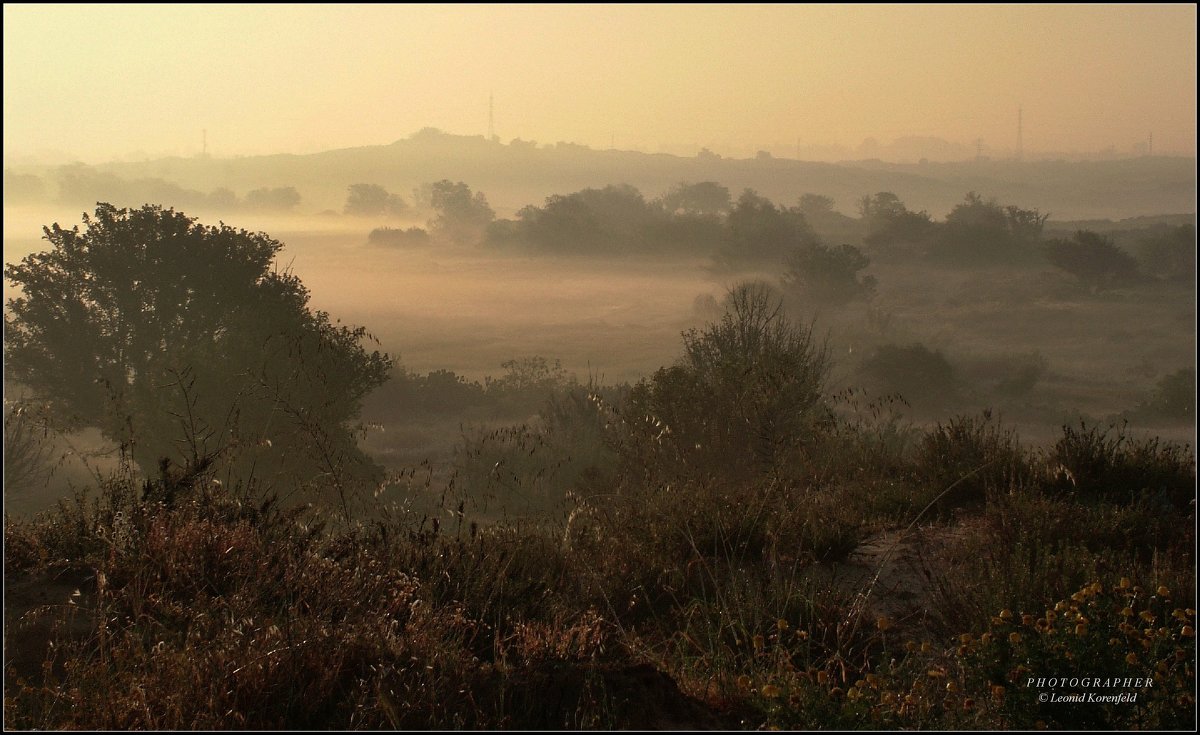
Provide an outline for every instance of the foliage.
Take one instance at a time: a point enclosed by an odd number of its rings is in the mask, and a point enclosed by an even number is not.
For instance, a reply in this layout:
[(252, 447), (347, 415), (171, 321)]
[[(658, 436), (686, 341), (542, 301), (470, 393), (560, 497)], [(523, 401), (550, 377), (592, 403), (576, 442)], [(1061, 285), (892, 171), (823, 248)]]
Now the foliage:
[(48, 479), (52, 471), (52, 451), (50, 426), (43, 407), (34, 401), (18, 399), (14, 400), (4, 399), (3, 468), (4, 490), (8, 498), (37, 489)]
[(821, 240), (828, 242), (851, 243), (860, 243), (865, 233), (861, 221), (834, 210), (834, 200), (829, 197), (812, 193), (806, 193), (800, 197), (796, 207)]
[(1194, 368), (1182, 368), (1161, 378), (1156, 384), (1151, 394), (1146, 401), (1142, 402), (1134, 412), (1136, 416), (1144, 418), (1169, 418), (1183, 420), (1194, 420), (1196, 405), (1196, 372)]
[[(366, 331), (331, 325), (328, 315), (307, 310), (308, 293), (297, 277), (270, 269), (282, 245), (265, 234), (205, 226), (179, 212), (149, 205), (134, 211), (100, 203), (94, 216), (83, 215), (83, 230), (55, 225), (43, 230), (52, 248), (6, 267), (5, 275), (21, 292), (7, 303), (5, 357), (12, 377), (28, 385), (67, 426), (96, 426), (110, 439), (132, 449), (134, 458), (147, 474), (163, 457), (182, 468), (225, 453), (245, 470), (257, 464), (261, 479), (282, 471), (337, 473), (348, 466), (370, 466), (355, 446), (350, 429), (364, 395), (385, 380), (389, 359), (377, 352), (368, 354), (360, 345)], [(315, 457), (317, 466), (301, 470), (303, 456)]]
[(359, 183), (350, 185), (344, 211), (347, 215), (360, 216), (394, 216), (402, 214), (407, 208), (407, 204), (398, 195), (389, 193), (383, 186)]
[(1197, 242), (1195, 225), (1187, 224), (1174, 228), (1168, 232), (1144, 238), (1137, 246), (1137, 259), (1143, 272), (1155, 278), (1183, 283), (1194, 283), (1196, 276), (1196, 262)]
[(933, 254), (942, 257), (980, 261), (1009, 260), (1023, 253), (1027, 247), (1039, 241), (1048, 214), (1044, 215), (1037, 210), (1024, 210), (1015, 206), (1002, 207), (994, 200), (985, 201), (977, 192), (968, 192), (963, 202), (955, 206), (947, 216), (932, 247)]
[(456, 243), (471, 243), (479, 240), (496, 215), (482, 192), (472, 192), (469, 186), (462, 182), (453, 183), (448, 180), (441, 180), (430, 185), (429, 203), (436, 215), (429, 223), (429, 229), (435, 236), (444, 237)]
[(863, 240), (864, 244), (875, 247), (922, 243), (935, 231), (936, 225), (926, 211), (916, 212), (910, 211), (893, 192), (879, 192), (874, 197), (867, 195), (863, 196), (859, 203), (860, 218), (865, 224), (867, 232)]
[(943, 513), (946, 509), (972, 506), (981, 507), (989, 496), (1025, 486), (1032, 481), (1033, 475), (1027, 455), (1012, 430), (1003, 428), (998, 418), (994, 418), (989, 410), (977, 416), (960, 416), (938, 424), (925, 435), (918, 448), (914, 461), (914, 467), (918, 480), (940, 493), (936, 508)]
[(293, 187), (267, 187), (250, 190), (245, 196), (244, 203), (247, 208), (270, 211), (289, 211), (294, 210), (301, 200), (300, 193)]
[(1088, 230), (1079, 230), (1069, 239), (1058, 239), (1050, 241), (1046, 246), (1046, 256), (1050, 263), (1074, 276), (1093, 293), (1130, 283), (1138, 277), (1137, 260), (1116, 246), (1109, 238)]
[(816, 235), (799, 209), (778, 207), (774, 203), (747, 188), (741, 195), (726, 219), (726, 239), (718, 255), (719, 262), (730, 267), (772, 261), (778, 262), (786, 253), (799, 246), (811, 245), (817, 241)]
[(662, 206), (669, 213), (674, 214), (683, 213), (687, 214), (716, 216), (729, 211), (732, 205), (729, 189), (711, 180), (694, 184), (682, 181), (661, 198)]
[(1124, 425), (1110, 425), (1104, 428), (1081, 421), (1079, 427), (1064, 426), (1062, 436), (1048, 453), (1048, 461), (1055, 474), (1051, 489), (1085, 499), (1096, 499), (1119, 503), (1132, 503), (1144, 496), (1162, 504), (1183, 508), (1195, 501), (1195, 466), (1190, 452), (1186, 447), (1154, 438), (1138, 439), (1129, 436)]
[(374, 229), (369, 233), (368, 242), (374, 245), (381, 245), (405, 247), (418, 247), (428, 244), (430, 240), (428, 232), (422, 228), (416, 227), (405, 229), (383, 227)]
[(630, 445), (638, 451), (651, 451), (665, 466), (694, 473), (758, 473), (771, 468), (805, 440), (809, 431), (822, 414), (823, 385), (830, 364), (826, 348), (815, 340), (811, 328), (793, 322), (783, 315), (779, 298), (761, 283), (747, 283), (730, 290), (725, 314), (718, 323), (683, 332), (684, 354), (675, 366), (662, 369), (633, 388), (628, 409)]
[(870, 261), (858, 248), (844, 244), (834, 249), (814, 242), (797, 248), (787, 257), (787, 269), (782, 278), (782, 285), (787, 292), (809, 303), (842, 305), (855, 300), (870, 300), (875, 293), (876, 279), (869, 275), (861, 276), (860, 272), (868, 266)]
[(890, 344), (880, 346), (870, 358), (865, 361), (861, 368), (861, 374), (883, 392), (899, 393), (911, 402), (926, 406), (943, 407), (954, 400), (958, 392), (956, 371), (940, 351), (931, 350), (918, 342), (907, 346)]

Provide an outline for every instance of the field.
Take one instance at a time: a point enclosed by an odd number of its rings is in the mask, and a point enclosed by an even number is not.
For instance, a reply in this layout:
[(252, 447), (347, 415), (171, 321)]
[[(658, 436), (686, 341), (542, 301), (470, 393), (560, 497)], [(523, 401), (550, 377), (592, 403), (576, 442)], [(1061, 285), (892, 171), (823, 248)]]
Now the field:
[[(368, 330), (376, 347), (397, 358), (395, 379), (364, 401), (362, 446), (388, 473), (352, 521), (321, 505), (290, 507), (268, 491), (253, 496), (194, 475), (175, 501), (152, 501), (174, 481), (144, 477), (93, 430), (47, 443), (56, 470), (38, 487), (6, 490), (6, 725), (24, 728), (861, 728), (1189, 728), (1195, 725), (1194, 391), (1190, 415), (1149, 410), (1166, 377), (1196, 366), (1195, 285), (1139, 281), (1096, 292), (1043, 260), (981, 264), (935, 262), (899, 250), (869, 249), (875, 297), (836, 307), (783, 299), (781, 343), (723, 352), (716, 346), (749, 323), (740, 308), (777, 298), (780, 273), (758, 267), (730, 270), (701, 255), (554, 255), (445, 243), (406, 249), (367, 244), (368, 227), (347, 217), (240, 220), (286, 243), (279, 261), (308, 287), (311, 307)], [(1092, 695), (1137, 694), (1133, 701), (1097, 706), (1037, 698), (1060, 691), (1031, 681), (1041, 676), (1155, 681), (1152, 686), (1092, 686)], [(5, 220), (5, 258), (10, 264), (38, 246), (26, 232), (30, 214)], [(791, 382), (794, 376), (827, 360), (820, 386)], [(697, 344), (714, 349), (715, 369), (685, 358)]]

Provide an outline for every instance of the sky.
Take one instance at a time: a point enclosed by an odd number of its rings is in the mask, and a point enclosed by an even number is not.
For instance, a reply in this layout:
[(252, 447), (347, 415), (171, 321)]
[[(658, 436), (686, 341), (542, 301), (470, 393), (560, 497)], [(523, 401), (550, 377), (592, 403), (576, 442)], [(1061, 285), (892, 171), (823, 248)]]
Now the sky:
[(780, 155), (826, 146), (860, 152), (869, 137), (882, 144), (907, 136), (929, 136), (997, 152), (1017, 149), (1019, 109), (1023, 152), (1136, 150), (1152, 137), (1154, 153), (1196, 155), (1196, 5), (453, 5), (66, 5), (4, 4), (3, 148), (6, 165), (34, 156), (91, 162), (207, 152), (215, 156), (294, 153), (394, 142), (428, 126), (466, 135), (489, 133), (489, 98), (495, 134), (505, 143), (514, 138), (688, 154), (704, 146), (724, 155), (748, 155), (761, 148)]

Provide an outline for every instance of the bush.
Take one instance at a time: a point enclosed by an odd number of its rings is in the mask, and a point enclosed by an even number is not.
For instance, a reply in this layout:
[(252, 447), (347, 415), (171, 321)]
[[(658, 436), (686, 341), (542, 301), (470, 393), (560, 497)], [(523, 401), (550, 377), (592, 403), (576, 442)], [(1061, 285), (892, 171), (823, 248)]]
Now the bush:
[(859, 276), (860, 272), (868, 266), (870, 261), (858, 248), (844, 244), (837, 248), (830, 248), (815, 242), (795, 248), (787, 259), (787, 269), (782, 278), (782, 284), (785, 290), (805, 301), (821, 304), (841, 305), (856, 300), (869, 300), (875, 295), (876, 279), (872, 276)]
[(1107, 289), (1131, 283), (1138, 277), (1137, 260), (1118, 247), (1108, 238), (1089, 230), (1080, 230), (1070, 239), (1056, 239), (1046, 244), (1046, 256), (1051, 264), (1076, 277), (1080, 283), (1094, 293)]
[(934, 507), (940, 510), (971, 505), (982, 506), (990, 493), (1005, 492), (1028, 483), (1034, 478), (1026, 455), (1014, 431), (1003, 428), (998, 418), (994, 418), (989, 410), (977, 416), (959, 416), (944, 424), (940, 423), (923, 438), (915, 458), (915, 470), (919, 481), (931, 486), (930, 490), (944, 494)]
[(1194, 368), (1183, 368), (1160, 379), (1149, 398), (1134, 411), (1134, 415), (1140, 418), (1165, 418), (1183, 420), (1194, 420), (1196, 404), (1196, 372)]
[(1141, 440), (1131, 438), (1125, 432), (1125, 426), (1111, 425), (1104, 429), (1081, 422), (1079, 427), (1063, 426), (1063, 435), (1049, 452), (1048, 461), (1053, 477), (1049, 485), (1050, 489), (1085, 499), (1130, 504), (1147, 495), (1165, 504), (1185, 509), (1195, 498), (1195, 462), (1187, 448), (1173, 443), (1161, 442), (1157, 437)]
[(773, 466), (792, 449), (800, 445), (822, 412), (823, 386), (830, 364), (826, 347), (815, 340), (811, 328), (791, 322), (783, 315), (781, 301), (765, 284), (751, 283), (735, 287), (729, 294), (726, 312), (718, 323), (683, 332), (684, 354), (675, 366), (662, 369), (633, 388), (626, 417), (629, 433), (626, 446), (636, 454), (650, 451), (652, 465), (666, 464), (680, 470), (711, 472), (727, 476), (741, 472), (758, 473)]
[(900, 346), (892, 344), (880, 346), (861, 368), (862, 374), (882, 392), (892, 392), (899, 393), (912, 403), (935, 407), (942, 407), (953, 401), (957, 393), (957, 382), (955, 370), (940, 351), (932, 351), (923, 345), (917, 343), (907, 346)]
[(368, 242), (373, 245), (381, 245), (405, 247), (416, 247), (426, 245), (431, 241), (428, 232), (422, 228), (414, 227), (406, 229), (383, 227), (374, 229), (368, 235)]
[(1143, 239), (1138, 245), (1137, 256), (1143, 272), (1158, 279), (1183, 283), (1195, 282), (1196, 274), (1196, 260), (1197, 244), (1195, 226), (1190, 224), (1180, 226), (1166, 233)]

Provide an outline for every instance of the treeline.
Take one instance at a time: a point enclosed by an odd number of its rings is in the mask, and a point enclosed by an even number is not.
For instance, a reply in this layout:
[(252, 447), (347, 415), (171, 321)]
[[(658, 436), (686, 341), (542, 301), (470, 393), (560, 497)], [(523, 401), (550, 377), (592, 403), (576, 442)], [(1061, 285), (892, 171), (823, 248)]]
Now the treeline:
[(89, 206), (101, 201), (133, 205), (151, 202), (163, 203), (173, 207), (205, 207), (226, 210), (238, 209), (288, 212), (295, 211), (303, 199), (294, 186), (261, 187), (246, 191), (240, 195), (227, 187), (218, 187), (207, 192), (183, 187), (173, 182), (157, 177), (125, 179), (80, 163), (57, 168), (50, 182), (34, 174), (19, 174), (6, 169), (3, 174), (4, 197), (6, 202), (23, 204), (53, 202)]

